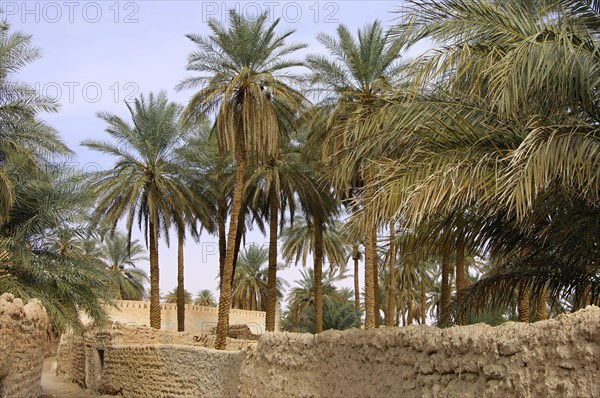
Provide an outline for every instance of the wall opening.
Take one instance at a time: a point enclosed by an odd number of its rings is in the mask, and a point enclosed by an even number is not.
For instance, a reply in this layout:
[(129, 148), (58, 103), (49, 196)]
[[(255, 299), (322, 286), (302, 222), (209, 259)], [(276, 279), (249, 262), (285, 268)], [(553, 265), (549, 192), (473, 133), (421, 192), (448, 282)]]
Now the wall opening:
[(97, 350), (98, 354), (99, 364), (99, 370), (101, 374), (103, 372), (104, 364), (104, 358), (105, 350), (103, 349), (99, 349)]
[(90, 383), (86, 383), (87, 387), (99, 393), (102, 393), (102, 379), (105, 361), (105, 352), (104, 348), (98, 348), (92, 351), (91, 359), (89, 374), (85, 374), (89, 379)]

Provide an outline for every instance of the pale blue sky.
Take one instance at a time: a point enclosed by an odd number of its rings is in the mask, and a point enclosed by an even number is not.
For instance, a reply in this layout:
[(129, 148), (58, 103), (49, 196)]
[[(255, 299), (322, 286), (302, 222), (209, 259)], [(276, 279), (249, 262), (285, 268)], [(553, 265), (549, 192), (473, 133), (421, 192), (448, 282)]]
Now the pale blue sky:
[[(42, 50), (43, 58), (27, 67), (18, 77), (22, 80), (34, 84), (44, 93), (58, 97), (62, 107), (58, 114), (42, 116), (59, 131), (63, 139), (77, 154), (76, 162), (85, 167), (110, 167), (115, 159), (92, 152), (78, 146), (83, 139), (104, 137), (104, 124), (94, 115), (99, 111), (107, 111), (128, 117), (123, 101), (139, 94), (163, 89), (169, 93), (170, 99), (185, 104), (192, 92), (175, 92), (174, 86), (189, 74), (185, 70), (187, 55), (195, 48), (184, 35), (188, 33), (209, 34), (205, 20), (210, 16), (225, 19), (225, 9), (235, 6), (242, 12), (254, 14), (259, 10), (269, 9), (274, 17), (282, 17), (281, 28), (294, 28), (297, 32), (292, 36), (295, 41), (310, 44), (306, 52), (323, 51), (314, 38), (318, 32), (334, 32), (339, 22), (345, 24), (354, 32), (366, 23), (379, 19), (388, 27), (395, 16), (388, 11), (399, 9), (402, 1), (268, 1), (246, 2), (196, 1), (110, 1), (0, 1), (0, 6), (13, 29), (33, 35), (33, 43)], [(186, 248), (186, 289), (194, 293), (204, 288), (216, 291), (218, 268), (218, 256), (216, 252), (216, 237), (205, 235), (199, 245), (190, 240)], [(160, 243), (161, 290), (165, 292), (176, 286), (176, 251), (174, 247), (168, 249)], [(291, 284), (300, 277), (298, 270), (294, 267), (280, 273)], [(256, 231), (249, 234), (248, 241), (266, 245), (268, 240)], [(351, 286), (353, 281), (349, 277), (344, 285)], [(148, 270), (148, 264), (139, 264), (142, 269)]]

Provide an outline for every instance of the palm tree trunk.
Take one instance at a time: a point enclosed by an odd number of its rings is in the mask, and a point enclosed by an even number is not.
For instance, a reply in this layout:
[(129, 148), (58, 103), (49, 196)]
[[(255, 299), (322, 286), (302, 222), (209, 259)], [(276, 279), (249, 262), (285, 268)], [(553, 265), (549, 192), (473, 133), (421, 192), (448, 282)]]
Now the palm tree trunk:
[(382, 309), (385, 322), (386, 327), (387, 326), (388, 320), (388, 312), (390, 296), (389, 291), (389, 285), (385, 284), (387, 285), (384, 288), (384, 300)]
[(269, 237), (270, 235), (268, 262), (267, 291), (266, 316), (266, 332), (273, 332), (275, 327), (275, 316), (277, 300), (277, 290), (276, 286), (277, 270), (277, 253), (278, 225), (279, 200), (278, 193), (272, 185), (270, 195), (270, 212)]
[(368, 177), (368, 173), (365, 173), (365, 189), (364, 191), (366, 207), (365, 211), (366, 215), (366, 227), (365, 250), (365, 329), (376, 328), (377, 320), (375, 309), (377, 307), (375, 295), (375, 284), (376, 252), (376, 224), (370, 202), (373, 196), (373, 190)]
[(526, 282), (522, 282), (519, 288), (518, 297), (518, 322), (529, 322), (529, 284)]
[(150, 325), (152, 328), (159, 329), (161, 328), (161, 312), (159, 291), (159, 261), (158, 252), (157, 227), (154, 221), (151, 219), (149, 223), (150, 245)]
[(393, 318), (396, 294), (395, 279), (395, 225), (394, 221), (390, 222), (389, 245), (389, 272), (388, 295), (386, 317), (386, 326), (390, 327), (394, 326), (394, 320)]
[(220, 287), (223, 280), (226, 251), (226, 226), (227, 208), (226, 203), (219, 202), (217, 212), (217, 218), (219, 246), (219, 285)]
[(236, 169), (235, 182), (232, 200), (231, 213), (224, 269), (224, 277), (221, 286), (219, 301), (217, 327), (215, 343), (215, 348), (222, 351), (226, 348), (229, 325), (229, 316), (231, 305), (231, 298), (233, 273), (235, 256), (235, 245), (238, 229), (239, 215), (241, 208), (244, 184), (244, 178), (246, 159), (245, 137), (240, 133), (236, 154)]
[(451, 271), (451, 267), (450, 256), (449, 251), (445, 249), (442, 255), (442, 277), (441, 286), (440, 309), (440, 318), (438, 323), (440, 327), (445, 327), (449, 325), (450, 319), (451, 288), (449, 279)]
[(184, 331), (185, 327), (185, 301), (184, 278), (184, 236), (185, 232), (183, 228), (178, 228), (178, 253), (177, 264), (178, 262), (177, 275), (177, 329), (179, 332)]
[(315, 297), (314, 301), (315, 307), (315, 333), (321, 333), (323, 330), (323, 321), (322, 317), (323, 303), (322, 269), (323, 261), (323, 234), (321, 222), (320, 220), (314, 220), (314, 240), (315, 244), (314, 251), (314, 289)]
[(539, 321), (548, 319), (548, 315), (546, 302), (547, 298), (547, 285), (544, 286), (538, 295), (536, 305), (536, 321)]
[(426, 272), (422, 268), (421, 273), (421, 293), (420, 297), (421, 319), (421, 324), (424, 325), (426, 324)]
[(380, 300), (379, 277), (379, 271), (377, 261), (377, 257), (375, 260), (375, 265), (373, 269), (373, 273), (374, 287), (373, 286), (374, 294), (374, 308), (375, 324), (375, 328), (379, 328), (381, 323), (380, 308)]
[(467, 286), (465, 266), (465, 242), (463, 233), (459, 232), (456, 244), (456, 288), (457, 302), (458, 306), (456, 315), (457, 325), (464, 325), (465, 321), (464, 312), (460, 309), (464, 295), (464, 290)]
[(356, 311), (360, 311), (360, 299), (359, 276), (359, 264), (358, 247), (354, 247), (356, 248), (356, 250), (353, 257), (354, 265), (354, 283), (355, 303), (355, 307)]
[(402, 323), (402, 326), (407, 326), (407, 321), (405, 307), (406, 307), (404, 297), (404, 292), (401, 292), (400, 296), (399, 294), (400, 300), (400, 302), (399, 303), (401, 311), (400, 311)]
[(412, 286), (411, 277), (409, 274), (406, 279), (406, 290), (407, 298), (406, 302), (407, 306), (407, 312), (406, 323), (407, 325), (411, 325), (413, 321), (413, 301)]
[(238, 217), (237, 231), (236, 234), (234, 255), (233, 266), (231, 274), (231, 287), (233, 290), (233, 283), (235, 275), (236, 268), (240, 250), (242, 238), (243, 238), (245, 219), (246, 212), (245, 207), (240, 209), (240, 213)]

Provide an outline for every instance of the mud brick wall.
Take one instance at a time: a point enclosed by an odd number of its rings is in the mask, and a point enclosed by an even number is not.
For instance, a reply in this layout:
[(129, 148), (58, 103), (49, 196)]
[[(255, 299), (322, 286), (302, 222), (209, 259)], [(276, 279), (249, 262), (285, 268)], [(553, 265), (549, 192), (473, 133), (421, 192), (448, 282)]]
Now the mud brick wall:
[[(139, 326), (149, 326), (149, 314), (150, 302), (137, 301), (115, 300), (115, 307), (107, 307), (109, 317), (112, 321), (127, 324)], [(185, 330), (189, 331), (207, 333), (216, 325), (219, 310), (215, 307), (209, 307), (187, 304), (185, 307)], [(264, 334), (265, 326), (265, 312), (261, 311), (251, 311), (235, 309), (230, 309), (230, 324), (246, 324), (254, 334)], [(161, 329), (177, 331), (177, 315), (176, 304), (161, 303)]]
[[(121, 393), (125, 397), (139, 398), (160, 397), (236, 397), (238, 388), (240, 371), (245, 358), (245, 351), (228, 351), (224, 352), (198, 347), (158, 344), (160, 345), (116, 345), (106, 348), (103, 354), (104, 358), (103, 372), (99, 379), (101, 383), (100, 391), (109, 394)], [(95, 363), (101, 366), (99, 360)]]
[(44, 357), (48, 342), (48, 321), (46, 313), (39, 300), (33, 298), (25, 306), (21, 299), (16, 298), (11, 294), (5, 293), (0, 296), (0, 398), (31, 398), (39, 396)]
[(497, 327), (478, 325), (440, 329), (424, 326), (371, 330), (329, 331), (317, 336), (292, 334), (263, 335), (255, 351), (250, 352), (242, 371), (239, 396), (244, 397), (455, 397), (600, 397), (600, 308), (591, 306), (574, 314), (560, 316), (556, 319), (532, 324), (510, 323)]
[(573, 314), (563, 315), (553, 320), (529, 324), (509, 322), (498, 327), (491, 327), (483, 324), (445, 329), (423, 326), (369, 330), (328, 331), (316, 336), (308, 334), (274, 333), (263, 335), (259, 342), (228, 340), (228, 351), (213, 351), (211, 336), (121, 326), (88, 332), (84, 340), (85, 364), (85, 383), (89, 388), (126, 397), (296, 397), (525, 397), (600, 397), (600, 308), (592, 306)]
[(70, 334), (72, 335), (63, 335), (59, 346), (57, 358), (57, 367), (56, 372), (60, 375), (66, 375), (72, 381), (83, 387), (85, 386), (85, 363), (86, 361), (84, 339), (82, 335)]

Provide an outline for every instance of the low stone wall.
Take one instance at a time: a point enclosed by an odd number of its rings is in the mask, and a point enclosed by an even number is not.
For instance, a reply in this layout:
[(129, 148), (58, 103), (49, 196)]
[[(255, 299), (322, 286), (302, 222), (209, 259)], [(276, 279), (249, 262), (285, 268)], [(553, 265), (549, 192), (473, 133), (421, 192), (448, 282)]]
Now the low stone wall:
[(85, 385), (113, 394), (121, 393), (123, 397), (195, 397), (199, 396), (282, 397), (493, 397), (504, 396), (535, 397), (600, 397), (600, 308), (591, 306), (584, 310), (552, 320), (532, 324), (510, 323), (494, 328), (484, 325), (440, 329), (424, 326), (370, 330), (327, 331), (319, 335), (280, 333), (263, 335), (258, 343), (229, 340), (229, 349), (243, 349), (239, 351), (217, 351), (203, 347), (213, 344), (206, 336), (161, 332), (139, 327), (135, 332), (125, 328), (87, 333), (85, 342)]
[(101, 330), (90, 328), (81, 335), (64, 335), (61, 341), (57, 361), (57, 373), (68, 376), (73, 382), (98, 392), (113, 394), (120, 393), (128, 397), (166, 397), (231, 396), (236, 394), (239, 382), (239, 370), (245, 358), (245, 352), (255, 348), (259, 342), (228, 338), (227, 353), (210, 349), (214, 344), (215, 336), (189, 332), (176, 332), (115, 323), (111, 328)]
[(16, 298), (11, 294), (5, 293), (0, 296), (0, 398), (27, 398), (39, 396), (42, 371), (44, 358), (48, 343), (48, 321), (46, 313), (39, 300), (35, 299), (31, 300), (25, 305), (21, 299)]
[[(136, 301), (116, 300), (116, 307), (107, 307), (109, 317), (112, 321), (140, 326), (144, 325), (149, 326), (149, 314), (150, 302)], [(216, 326), (218, 314), (218, 309), (215, 307), (209, 307), (194, 305), (185, 305), (185, 331), (206, 333)], [(235, 309), (230, 309), (230, 324), (246, 324), (254, 334), (264, 334), (265, 326), (265, 312), (259, 311), (251, 311)], [(161, 306), (161, 329), (177, 331), (177, 315), (176, 304), (163, 304)]]

